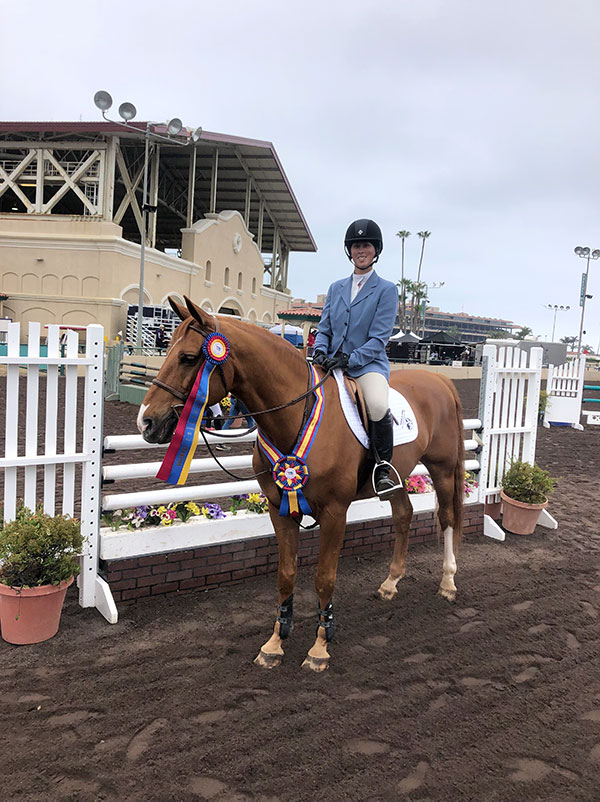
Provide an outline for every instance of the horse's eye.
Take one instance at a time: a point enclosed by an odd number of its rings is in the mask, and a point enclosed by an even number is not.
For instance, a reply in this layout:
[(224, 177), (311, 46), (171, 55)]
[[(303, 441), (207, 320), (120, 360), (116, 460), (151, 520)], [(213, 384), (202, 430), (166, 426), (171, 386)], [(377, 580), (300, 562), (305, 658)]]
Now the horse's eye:
[(182, 364), (190, 365), (195, 364), (198, 360), (200, 355), (189, 353), (182, 353), (179, 358), (179, 359)]

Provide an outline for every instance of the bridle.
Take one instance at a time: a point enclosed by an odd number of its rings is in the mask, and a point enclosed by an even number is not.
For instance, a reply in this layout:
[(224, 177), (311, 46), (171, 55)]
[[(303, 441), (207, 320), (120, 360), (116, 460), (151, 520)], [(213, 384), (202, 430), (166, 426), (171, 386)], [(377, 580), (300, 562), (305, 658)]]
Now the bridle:
[[(292, 400), (283, 404), (260, 411), (237, 415), (230, 418), (232, 420), (246, 418), (250, 415), (254, 418), (260, 415), (263, 415), (284, 409), (294, 405), (305, 399), (309, 396), (317, 389), (322, 386), (327, 379), (332, 374), (332, 370), (327, 370), (322, 380), (317, 384), (309, 388), (306, 392)], [(152, 384), (166, 391), (174, 397), (185, 403), (189, 395), (190, 390), (187, 393), (172, 386), (154, 377)], [(227, 386), (222, 365), (218, 365), (225, 392), (224, 396), (228, 394), (229, 390)], [(189, 326), (190, 329), (206, 337), (208, 333), (192, 323)], [(173, 409), (182, 405), (172, 405)]]

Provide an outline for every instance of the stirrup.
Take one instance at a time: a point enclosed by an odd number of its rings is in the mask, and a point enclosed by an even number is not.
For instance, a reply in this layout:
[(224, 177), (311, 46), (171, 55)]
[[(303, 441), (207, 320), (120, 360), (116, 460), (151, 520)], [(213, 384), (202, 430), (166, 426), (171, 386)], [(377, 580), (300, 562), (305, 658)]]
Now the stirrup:
[[(388, 460), (382, 460), (374, 466), (372, 473), (372, 485), (374, 494), (378, 496), (381, 499), (386, 497), (397, 490), (403, 488), (402, 480), (394, 466)], [(377, 492), (375, 480), (375, 476), (377, 469), (382, 465), (388, 465), (389, 467), (394, 473), (396, 477), (396, 484), (392, 487), (379, 493)]]

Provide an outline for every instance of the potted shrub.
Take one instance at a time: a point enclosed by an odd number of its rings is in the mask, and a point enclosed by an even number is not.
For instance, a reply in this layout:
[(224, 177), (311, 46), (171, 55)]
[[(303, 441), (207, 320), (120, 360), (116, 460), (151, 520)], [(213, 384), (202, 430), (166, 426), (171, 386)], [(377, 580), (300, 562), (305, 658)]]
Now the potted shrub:
[(547, 506), (548, 500), (548, 495), (554, 491), (555, 480), (550, 477), (549, 473), (535, 464), (514, 460), (502, 480), (501, 496), (503, 504), (502, 527), (508, 531), (517, 534), (532, 534), (537, 524), (541, 510)]
[(67, 516), (48, 516), (39, 509), (34, 512), (20, 505), (13, 522), (2, 524), (0, 519), (0, 542), (0, 626), (3, 639), (12, 644), (38, 643), (52, 637), (57, 633), (66, 591), (80, 571), (79, 558), (82, 546), (82, 538), (79, 521)]

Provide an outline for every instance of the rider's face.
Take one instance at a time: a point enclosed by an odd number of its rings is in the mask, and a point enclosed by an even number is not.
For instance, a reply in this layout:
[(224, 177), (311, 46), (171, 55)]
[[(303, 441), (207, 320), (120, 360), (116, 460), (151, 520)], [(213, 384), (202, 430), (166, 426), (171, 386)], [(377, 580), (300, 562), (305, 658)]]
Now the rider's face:
[(350, 250), (352, 260), (356, 268), (361, 269), (365, 269), (371, 266), (376, 254), (376, 250), (372, 243), (365, 241), (361, 241), (352, 243)]

